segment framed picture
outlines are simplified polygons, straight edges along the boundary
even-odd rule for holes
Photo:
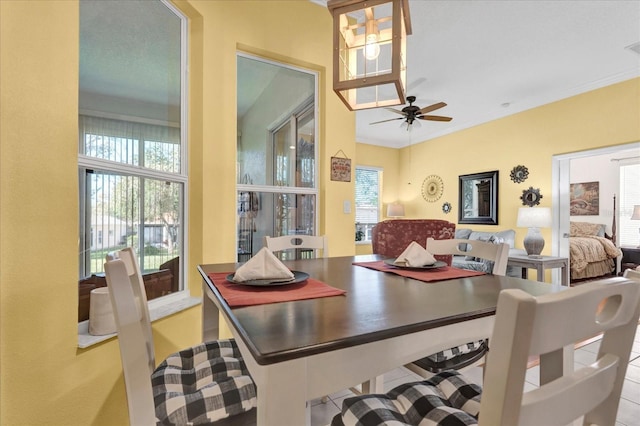
[[[337,157],[331,157],[331,180],[336,181],[351,182],[351,159],[347,158]]]
[[[599,182],[588,182],[586,183],[578,183],[570,184],[570,216],[582,216],[599,215]]]

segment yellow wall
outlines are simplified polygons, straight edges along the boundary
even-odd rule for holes
[[[128,421],[118,344],[116,338],[86,350],[77,349],[78,221],[77,217],[78,11],[78,1],[1,0],[0,5],[0,180],[0,279],[0,425],[122,425]],[[238,48],[311,68],[320,72],[321,230],[329,235],[332,255],[353,255],[353,216],[331,206],[342,205],[343,200],[353,201],[353,183],[328,182],[328,159],[341,149],[350,158],[355,158],[354,118],[333,93],[326,73],[331,71],[331,25],[328,11],[308,1],[195,1],[175,3],[190,17],[189,191],[189,283],[194,295],[202,293],[195,265],[206,262],[233,261],[235,254],[235,207],[235,185],[236,126],[235,119],[235,55]],[[153,323],[157,358],[199,341],[201,333],[199,306]]]
[[[443,217],[440,203],[428,204],[420,198],[419,185],[427,174],[439,174],[445,181],[444,197],[457,208],[457,174],[500,169],[500,227],[513,227],[521,188],[532,185],[541,189],[549,206],[551,154],[640,140],[639,79],[577,97],[395,152],[354,143],[355,118],[331,91],[330,14],[324,9],[307,1],[175,1],[191,18],[190,42],[189,241],[189,283],[195,295],[201,294],[195,264],[233,260],[235,253],[235,210],[223,207],[235,205],[235,53],[238,48],[320,70],[321,230],[330,236],[332,256],[353,254],[354,216],[341,213],[343,200],[353,201],[353,184],[328,180],[328,159],[341,149],[356,164],[384,166],[384,203],[398,199],[406,203],[409,217]],[[126,401],[116,338],[86,350],[77,349],[77,155],[78,1],[1,0],[0,13],[0,425],[118,425],[127,423]],[[198,307],[153,323],[157,357],[198,342],[200,334],[200,311]],[[527,164],[531,173],[526,183],[518,185],[508,181],[508,171],[516,164]],[[459,159],[458,152],[471,153]]]
[[[530,187],[539,188],[542,195],[541,206],[551,206],[552,174],[552,156],[556,155],[640,141],[640,79],[634,79],[563,100],[408,147],[400,149],[400,177],[389,189],[386,185],[388,154],[373,145],[357,144],[358,164],[361,156],[366,156],[369,165],[385,167],[385,184],[382,197],[393,199],[397,196],[404,206],[408,218],[429,218],[442,219],[457,223],[458,213],[458,175],[499,170],[499,226],[458,225],[479,230],[504,229],[516,229],[516,245],[520,248],[527,229],[516,228],[517,209],[522,206],[520,198],[522,191]],[[440,176],[445,184],[441,199],[433,203],[426,202],[421,195],[421,183],[431,173]],[[519,185],[510,180],[510,170],[517,165],[525,165],[529,171],[529,178]],[[452,204],[452,212],[448,214],[441,212],[444,201]],[[551,241],[551,230],[547,229],[543,231],[545,240]],[[550,244],[546,245],[544,253],[550,254]]]

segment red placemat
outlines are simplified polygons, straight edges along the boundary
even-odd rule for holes
[[[326,297],[346,294],[346,291],[328,285],[323,282],[310,278],[300,283],[267,287],[251,286],[231,283],[225,279],[231,273],[227,272],[225,273],[209,273],[208,275],[227,303],[231,307],[248,306],[282,302]]]
[[[393,273],[401,276],[426,282],[430,282],[475,276],[484,275],[484,272],[461,269],[449,266],[425,270],[401,269],[385,264],[384,261],[375,261],[371,262],[354,262],[353,265],[362,266],[371,269]]]

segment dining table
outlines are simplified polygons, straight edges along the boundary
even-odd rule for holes
[[[491,337],[499,293],[505,289],[520,289],[535,296],[561,291],[567,287],[520,278],[479,273],[450,267],[415,269],[397,268],[378,254],[283,261],[289,269],[310,276],[306,282],[268,287],[236,284],[228,280],[241,264],[231,263],[197,265],[203,280],[202,326],[207,338],[218,338],[220,317],[226,322],[239,347],[248,369],[258,389],[257,425],[298,426],[309,424],[309,401],[365,382],[373,383],[373,390],[381,391],[381,377],[384,373],[433,353],[472,341]],[[572,363],[554,359],[556,370],[571,368]],[[307,287],[316,286],[311,293],[305,293]]]

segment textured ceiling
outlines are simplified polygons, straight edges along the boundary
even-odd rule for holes
[[[145,103],[179,105],[180,99],[180,19],[159,1],[132,0],[80,0],[80,77],[79,81],[81,95],[88,94]]]

